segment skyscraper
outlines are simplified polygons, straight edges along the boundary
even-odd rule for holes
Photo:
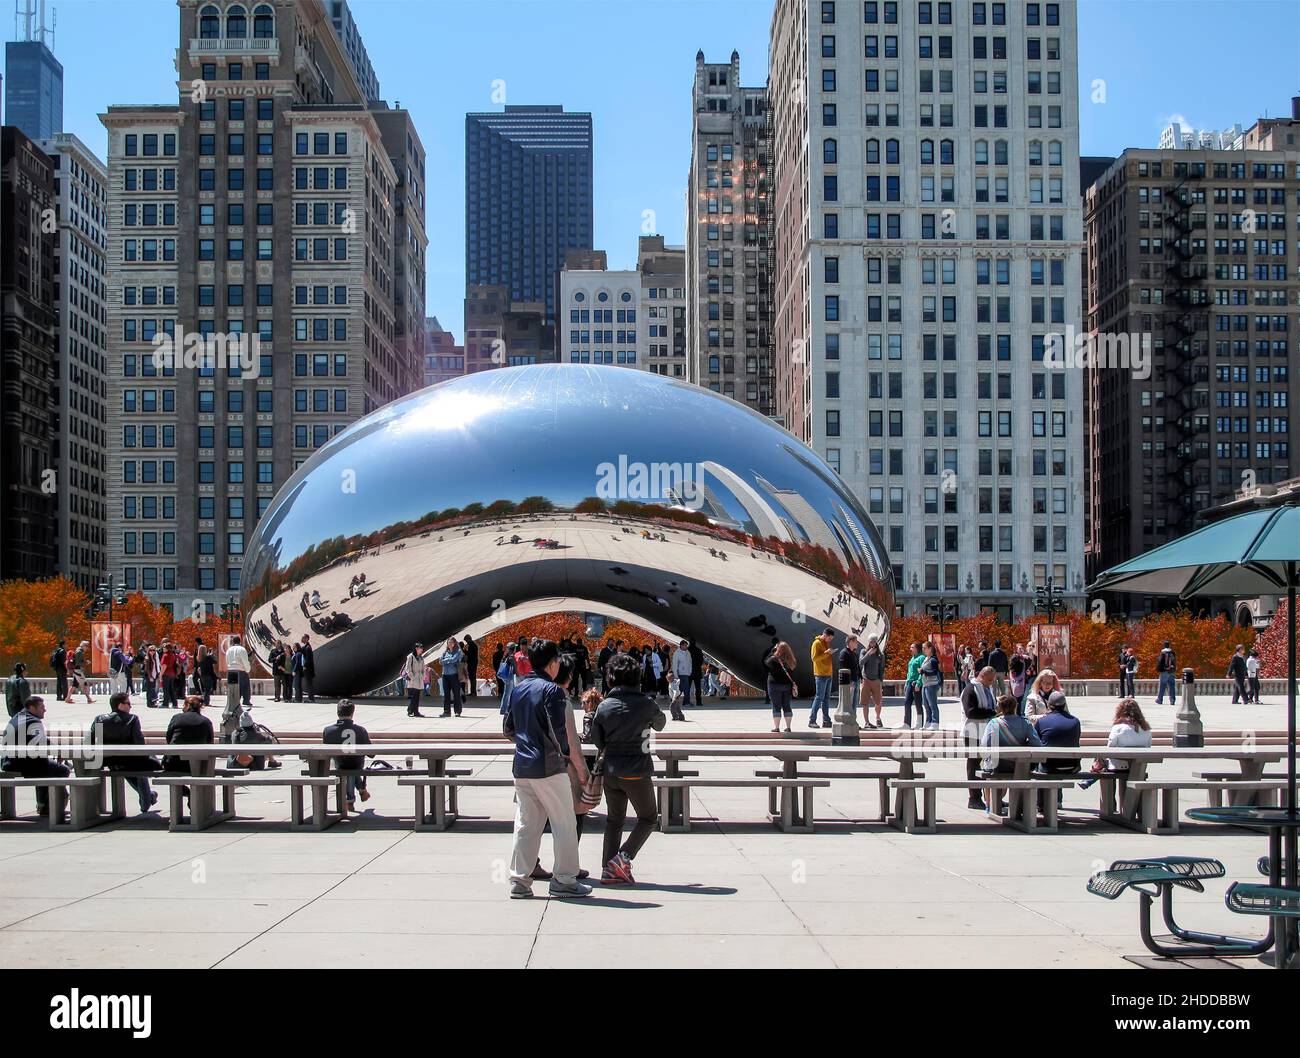
[[[591,114],[565,112],[561,106],[506,106],[503,112],[466,114],[466,289],[482,286],[503,287],[510,306],[536,302],[543,307],[545,326],[555,327],[559,274],[569,249],[590,250],[593,238],[593,159]]]
[[[269,4],[180,6],[178,73],[184,89],[179,104],[110,107],[102,117],[109,140],[109,271],[115,278],[109,305],[109,404],[116,420],[109,438],[109,572],[183,614],[212,612],[239,592],[244,541],[280,487],[310,454],[359,417],[421,385],[423,363],[402,350],[395,311],[398,260],[403,264],[407,297],[418,287],[410,262],[423,260],[422,217],[397,220],[396,211],[422,208],[412,180],[396,171],[392,157],[407,158],[403,111],[380,111],[403,131],[392,150],[323,5],[314,0]]]
[[[739,53],[733,52],[729,63],[706,63],[703,52],[697,53],[693,94],[692,158],[688,180],[686,248],[687,330],[691,380],[770,415],[773,411],[772,302],[771,125],[767,88],[741,86]]]
[[[1082,370],[1047,370],[1043,360],[1048,335],[1080,324],[1081,207],[1079,194],[1076,17],[1075,3],[902,3],[847,0],[776,0],[769,60],[774,145],[776,405],[787,427],[826,457],[865,504],[886,537],[901,605],[911,614],[943,596],[967,614],[980,605],[1008,618],[1029,612],[1035,587],[1049,579],[1076,604],[1083,596]]]
[[[51,437],[57,486],[56,569],[85,589],[94,589],[106,574],[107,436],[107,404],[106,385],[108,205],[106,167],[75,135],[64,133],[37,144],[52,161],[58,217],[55,269],[57,349],[53,364],[51,392],[53,408]]]
[[[1097,334],[1096,355],[1089,367],[1092,518],[1087,558],[1090,576],[1196,529],[1212,508],[1297,475],[1292,412],[1300,398],[1300,374],[1296,373],[1295,307],[1300,299],[1290,207],[1300,195],[1300,100],[1295,99],[1291,119],[1261,119],[1241,137],[1244,145],[1220,149],[1184,145],[1125,151],[1086,194],[1089,332]],[[1129,609],[1142,611],[1150,600],[1130,595]]]
[[[4,80],[5,100],[5,123],[20,128],[32,141],[47,139],[63,131],[63,68],[50,49],[48,41],[52,39],[52,28],[46,26],[46,0],[21,0],[17,10],[18,29],[22,39],[5,43],[6,68]]]
[[[51,396],[57,350],[54,289],[57,236],[53,167],[49,158],[19,129],[7,125],[0,129],[0,427],[0,579],[50,577],[55,571],[55,496],[58,484],[52,460],[54,407]]]
[[[381,98],[378,78],[370,59],[358,26],[346,0],[325,0],[328,6],[330,19],[366,100],[374,103]]]

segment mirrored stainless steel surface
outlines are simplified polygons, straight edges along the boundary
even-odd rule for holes
[[[806,678],[811,638],[824,627],[886,637],[893,608],[891,575],[885,548],[864,509],[825,462],[781,427],[735,401],[701,388],[628,367],[537,365],[477,373],[412,394],[362,419],[313,454],[278,493],[251,539],[243,570],[247,644],[265,662],[274,641],[298,642],[305,633],[313,644],[318,694],[358,694],[391,683],[415,641],[431,649],[451,635],[475,635],[524,617],[555,610],[599,613],[628,620],[666,638],[691,638],[747,683],[763,685],[762,655],[774,636],[789,640]],[[364,593],[351,586],[364,574]]]

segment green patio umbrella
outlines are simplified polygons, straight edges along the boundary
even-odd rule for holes
[[[1255,510],[1214,523],[1103,572],[1088,588],[1089,592],[1116,591],[1172,595],[1187,598],[1198,595],[1239,596],[1286,592],[1288,603],[1288,668],[1287,691],[1288,755],[1288,810],[1297,812],[1296,737],[1297,625],[1296,595],[1300,580],[1300,506],[1288,505]]]

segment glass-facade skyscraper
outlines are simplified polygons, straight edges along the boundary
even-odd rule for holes
[[[554,325],[559,276],[568,250],[593,248],[593,170],[591,113],[565,113],[561,106],[506,106],[503,112],[469,113],[466,118],[466,286],[503,286],[511,303],[543,303],[547,324]]]
[[[5,123],[19,128],[32,140],[49,139],[63,132],[63,67],[44,43],[37,40],[7,41],[5,48],[6,68],[4,81],[5,97]]]

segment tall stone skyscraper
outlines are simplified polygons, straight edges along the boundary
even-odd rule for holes
[[[93,590],[106,575],[107,445],[107,288],[108,216],[107,171],[102,161],[74,134],[63,133],[37,144],[52,162],[58,215],[55,258],[57,351],[54,358],[51,393],[53,408],[51,439],[56,477],[56,569],[84,589]]]
[[[692,157],[688,180],[686,240],[687,342],[691,380],[770,415],[774,412],[772,336],[772,130],[767,88],[741,86],[739,54],[733,52],[729,63],[706,63],[703,52],[697,53],[692,99]]]
[[[179,22],[179,102],[150,106],[111,106],[102,117],[109,140],[109,407],[115,411],[109,438],[108,567],[128,589],[140,588],[181,615],[216,610],[239,594],[244,542],[280,487],[312,452],[361,416],[422,385],[423,359],[404,347],[399,327],[422,329],[423,305],[409,305],[410,293],[422,291],[423,226],[418,143],[406,144],[406,114],[370,101],[324,5],[314,0],[226,5],[181,0]]]
[[[774,141],[776,404],[785,424],[836,467],[878,522],[888,546],[900,602],[909,614],[942,596],[968,614],[980,604],[1010,618],[1030,611],[1034,588],[1050,578],[1071,602],[1083,598],[1083,371],[1050,369],[1043,361],[1048,335],[1081,326],[1081,227],[1075,3],[903,3],[848,0],[777,0],[771,32],[769,69]]]

